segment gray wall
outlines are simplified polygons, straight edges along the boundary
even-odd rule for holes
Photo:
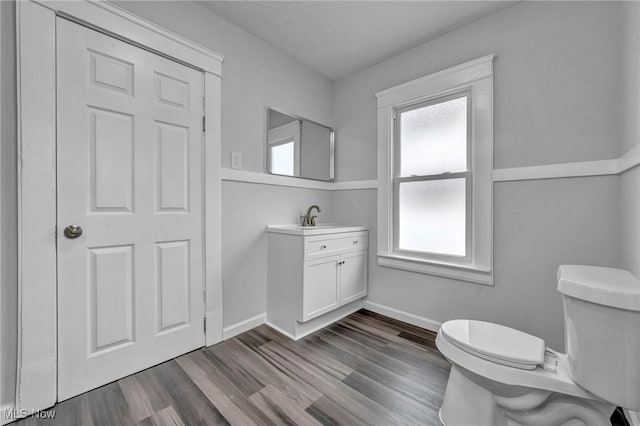
[[[332,215],[331,191],[326,191],[232,182],[224,182],[222,199],[223,207],[223,251],[222,258],[223,280],[223,297],[224,325],[227,327],[264,313],[266,309],[267,261],[267,242],[265,226],[269,224],[290,224],[299,222],[299,217],[305,214],[308,207],[313,204],[319,205],[323,211],[317,217],[317,222],[330,222]]]
[[[322,123],[331,124],[331,98],[333,83],[320,74],[301,64],[265,42],[214,14],[207,9],[195,3],[182,1],[117,1],[113,3],[219,53],[224,55],[222,89],[223,132],[222,167],[230,167],[230,152],[240,152],[243,156],[243,169],[253,171],[265,171],[264,156],[266,108],[270,106]]]
[[[334,122],[339,141],[337,152],[337,176],[339,180],[376,178],[376,105],[375,92],[490,53],[495,53],[495,113],[494,168],[501,168],[616,158],[620,155],[625,107],[620,101],[626,89],[621,82],[621,67],[628,52],[621,49],[626,29],[625,9],[621,3],[521,2],[337,82],[334,93]],[[420,274],[379,267],[372,256],[370,275],[370,301],[436,321],[465,317],[499,322],[541,336],[554,348],[563,349],[563,316],[560,296],[556,291],[556,270],[560,263],[580,263],[610,266],[619,265],[619,177],[594,177],[550,180],[495,183],[494,188],[494,255],[495,287],[488,287]],[[370,227],[375,228],[376,195],[374,191],[345,191],[334,194],[334,220],[353,220],[354,212],[363,212]],[[371,236],[370,249],[374,253],[376,239]]]
[[[15,384],[17,333],[17,252],[16,169],[16,107],[15,74],[15,44],[14,3],[5,1],[0,1],[0,59],[1,63],[0,96],[1,105],[0,113],[0,239],[2,243],[0,247],[0,290],[1,294],[0,319],[0,407],[9,404],[15,399]]]
[[[556,290],[556,272],[560,264],[586,264],[608,266],[618,266],[618,221],[614,209],[618,202],[618,177],[589,178],[497,183],[495,187],[494,201],[494,264],[495,278],[493,287],[463,282],[427,275],[379,267],[375,256],[377,231],[376,190],[340,191],[334,193],[332,217],[336,222],[365,223],[370,227],[369,301],[439,322],[457,318],[469,318],[501,323],[541,337],[553,348],[563,350],[563,316],[561,300]]]
[[[241,152],[243,156],[243,169],[258,172],[265,171],[264,156],[266,108],[272,106],[323,123],[331,124],[331,96],[333,83],[318,73],[306,67],[258,38],[226,21],[199,5],[189,2],[120,2],[117,5],[223,55],[222,104],[222,167],[230,167],[230,152]],[[229,326],[264,313],[266,305],[266,248],[265,225],[294,223],[310,204],[319,204],[324,210],[319,220],[327,222],[330,215],[329,193],[321,191],[229,182],[223,182],[222,193],[222,253],[224,327]]]
[[[623,62],[621,67],[623,90],[622,96],[620,100],[623,109],[624,131],[624,136],[622,140],[621,153],[627,152],[638,145],[640,141],[640,48],[640,2],[635,1],[631,2],[623,2],[622,7],[625,19],[623,30],[623,38],[620,51],[624,52]]]
[[[375,92],[491,53],[496,53],[495,74],[495,167],[500,168],[613,158],[618,156],[624,106],[619,102],[622,91],[620,66],[626,53],[621,50],[624,14],[620,2],[521,2],[337,82],[334,93],[334,122],[339,141],[337,151],[338,160],[337,175],[338,181],[376,178],[376,105]]]

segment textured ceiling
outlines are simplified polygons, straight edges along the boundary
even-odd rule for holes
[[[513,1],[266,1],[237,1],[198,1],[201,5],[268,42],[331,79],[336,80],[384,60],[475,20],[493,13],[514,3]]]

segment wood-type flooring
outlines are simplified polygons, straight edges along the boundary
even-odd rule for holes
[[[438,414],[448,377],[449,365],[435,347],[435,333],[367,311],[361,310],[326,328],[295,342],[264,325],[213,346],[197,350],[58,404],[49,410],[12,424],[16,426],[35,425],[94,425],[267,425],[439,425]],[[54,419],[41,418],[55,412]]]

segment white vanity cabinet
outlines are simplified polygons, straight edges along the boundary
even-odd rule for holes
[[[267,298],[267,320],[268,324],[295,339],[317,330],[362,307],[362,299],[367,295],[367,277],[368,231],[363,227],[331,227],[312,229],[292,227],[268,227],[268,275]]]

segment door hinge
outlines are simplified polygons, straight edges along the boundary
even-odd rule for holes
[[[202,131],[205,132],[206,130],[206,118],[204,115],[202,118]]]
[[[206,316],[203,320],[204,332],[206,333],[207,326],[206,321]]]

